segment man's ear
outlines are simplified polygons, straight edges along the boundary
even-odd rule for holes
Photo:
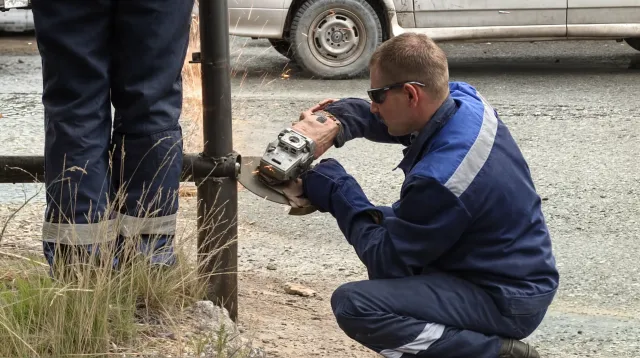
[[[405,84],[404,89],[407,92],[409,100],[409,106],[411,107],[415,107],[419,104],[418,103],[419,94],[415,87],[409,84]]]

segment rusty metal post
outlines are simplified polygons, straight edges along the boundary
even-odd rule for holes
[[[206,294],[208,299],[228,310],[232,320],[237,320],[237,183],[235,177],[213,177],[198,182],[198,254],[200,273],[206,275]],[[194,62],[200,62],[202,79],[202,89],[204,156],[219,160],[235,162],[233,150],[230,72],[229,27],[227,0],[199,0],[201,53],[194,55]]]

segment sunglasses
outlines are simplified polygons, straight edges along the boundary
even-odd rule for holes
[[[415,81],[410,81],[406,82],[402,82],[393,84],[379,88],[371,89],[367,90],[368,95],[371,100],[372,101],[378,104],[382,104],[386,98],[386,93],[392,89],[401,88],[406,84],[410,84],[417,85],[422,87],[426,86],[423,83]]]

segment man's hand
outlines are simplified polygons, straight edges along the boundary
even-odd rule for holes
[[[300,179],[289,181],[282,190],[289,201],[291,207],[296,208],[302,208],[307,207],[311,205],[310,201],[304,197],[302,180]]]
[[[337,100],[328,99],[321,102],[317,105],[301,113],[299,121],[292,124],[292,128],[302,134],[312,139],[316,144],[316,149],[313,157],[316,159],[323,155],[333,144],[335,138],[338,134],[340,130],[338,122],[328,117],[324,123],[320,123],[317,119],[319,117],[313,113],[324,109],[329,103],[332,103]]]
[[[316,112],[322,110],[323,110],[327,107],[326,106],[334,102],[338,101],[338,99],[325,99],[315,106],[309,109],[310,112]]]

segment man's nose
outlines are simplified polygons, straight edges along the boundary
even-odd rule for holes
[[[377,114],[379,111],[378,106],[379,105],[374,102],[371,102],[370,109],[371,112],[375,114]]]

